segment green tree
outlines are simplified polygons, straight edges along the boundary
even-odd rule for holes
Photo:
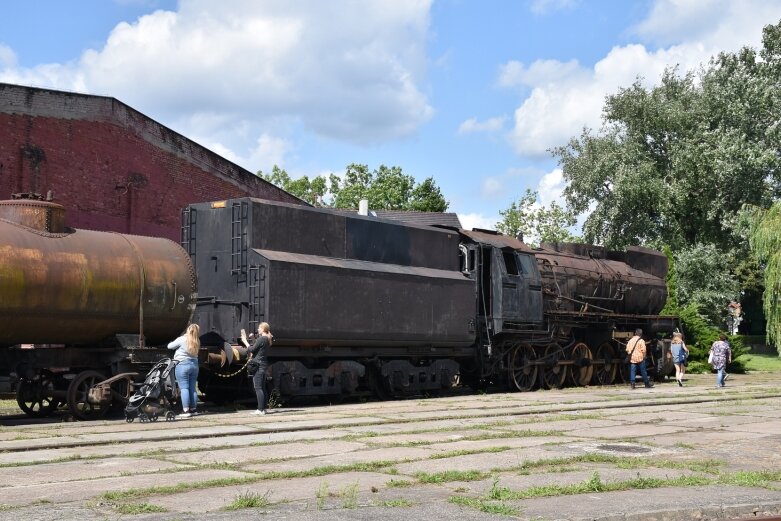
[[[720,54],[698,73],[678,74],[677,68],[665,71],[658,86],[646,90],[639,81],[607,98],[603,113],[604,128],[598,133],[588,129],[565,146],[554,149],[568,183],[565,194],[569,207],[582,214],[592,205],[596,207],[584,224],[584,239],[616,248],[632,244],[669,245],[676,251],[702,242],[730,248],[743,239],[735,233],[736,216],[745,203],[767,207],[781,187],[781,146],[778,116],[781,109],[781,29],[780,25],[765,27],[760,61],[755,50],[745,48],[738,52]]]
[[[413,176],[404,174],[400,167],[388,167],[382,164],[376,171],[370,171],[367,165],[353,163],[347,166],[344,177],[331,173],[326,181],[326,176],[318,176],[310,180],[306,175],[294,180],[282,169],[275,165],[268,176],[259,170],[259,176],[294,195],[314,205],[348,209],[357,209],[361,199],[367,199],[371,209],[434,212],[445,212],[449,204],[442,195],[439,188],[431,176],[417,185]]]
[[[730,270],[731,258],[720,251],[712,244],[698,244],[691,248],[675,253],[674,258],[674,265],[677,290],[676,295],[679,305],[685,307],[693,304],[708,320],[712,324],[725,329],[726,306],[731,300],[739,298],[740,288],[739,282]]]
[[[538,193],[527,188],[525,193],[517,202],[513,202],[509,208],[499,213],[504,219],[496,224],[496,230],[508,236],[517,237],[520,233],[527,242],[534,244],[557,242],[571,242],[579,240],[569,232],[569,228],[575,225],[576,221],[573,213],[563,208],[554,201],[546,208],[537,204]]]
[[[759,260],[764,266],[764,289],[763,303],[764,311],[767,322],[767,333],[768,341],[776,345],[781,355],[781,202],[777,201],[768,210],[758,209],[754,215],[754,225],[750,235],[750,241],[751,247]]]
[[[295,180],[291,179],[287,172],[276,165],[274,165],[270,174],[265,174],[261,171],[256,172],[258,176],[303,200],[315,206],[323,206],[323,198],[327,191],[327,182],[325,176],[317,176],[310,180],[307,175]]]

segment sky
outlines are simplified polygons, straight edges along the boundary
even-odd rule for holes
[[[562,203],[563,178],[550,149],[564,145],[586,127],[599,130],[604,98],[639,79],[646,87],[654,86],[667,66],[692,71],[719,52],[760,46],[762,26],[781,21],[781,0],[220,0],[39,0],[5,3],[0,21],[0,82],[50,88],[114,97],[254,173],[280,165],[294,178],[344,172],[349,163],[398,166],[419,182],[432,176],[465,228],[494,228],[501,214],[528,189],[539,191],[539,204]]]

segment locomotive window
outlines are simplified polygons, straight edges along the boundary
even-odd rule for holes
[[[519,268],[517,262],[516,257],[513,251],[507,251],[503,250],[502,253],[506,269],[508,275],[519,275]]]

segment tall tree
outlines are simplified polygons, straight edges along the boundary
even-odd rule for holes
[[[499,213],[504,219],[496,224],[496,229],[502,233],[514,237],[522,235],[525,241],[535,245],[544,242],[548,243],[557,242],[570,242],[578,240],[569,230],[576,222],[573,213],[563,208],[554,201],[549,208],[537,204],[538,193],[527,188],[525,193],[517,202],[513,202],[509,208]]]
[[[596,208],[584,223],[585,240],[601,242],[610,247],[619,247],[631,244],[668,244],[677,250],[699,243],[710,243],[729,248],[742,239],[735,234],[734,225],[739,209],[747,203],[766,207],[781,188],[781,166],[779,116],[781,112],[781,29],[780,25],[765,27],[760,61],[755,50],[745,48],[737,53],[722,53],[698,73],[678,74],[677,69],[666,70],[657,87],[647,89],[639,82],[608,97],[603,112],[604,127],[598,134],[588,129],[565,145],[554,150],[568,182],[565,195],[572,209],[581,214],[594,204]]]
[[[767,322],[767,334],[768,340],[776,345],[781,355],[781,202],[777,201],[767,210],[758,209],[754,216],[754,224],[750,237],[751,248],[764,266],[764,282],[765,290],[763,298],[764,311]]]

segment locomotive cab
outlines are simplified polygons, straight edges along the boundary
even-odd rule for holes
[[[466,245],[462,245],[462,266],[464,273],[477,280],[478,314],[483,320],[488,334],[493,335],[537,328],[543,322],[542,290],[540,273],[533,255],[529,247],[520,241],[486,230],[462,231],[462,234],[472,240]]]

